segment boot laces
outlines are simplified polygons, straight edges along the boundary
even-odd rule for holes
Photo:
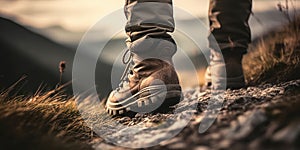
[[[120,83],[118,88],[116,89],[119,90],[120,90],[121,86],[122,88],[125,82],[128,82],[128,75],[130,70],[130,66],[131,66],[133,61],[132,60],[132,54],[129,49],[126,49],[126,50],[123,55],[122,58],[122,63],[126,65],[126,66],[122,75],[120,79]],[[126,56],[129,55],[128,57]]]

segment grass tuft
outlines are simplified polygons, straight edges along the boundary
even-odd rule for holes
[[[257,42],[251,45],[249,49],[249,53],[244,58],[243,64],[245,75],[246,80],[249,85],[255,85],[265,83],[277,83],[291,80],[300,78],[300,74],[298,73],[300,70],[300,16],[291,23],[285,26],[283,29],[275,31],[267,36],[262,38]]]
[[[16,149],[20,148],[25,149],[51,149],[55,148],[62,149],[89,149],[88,143],[91,139],[93,135],[91,129],[86,126],[77,109],[74,97],[69,97],[63,94],[63,90],[59,89],[43,92],[40,90],[32,96],[19,96],[9,97],[9,89],[13,89],[15,85],[0,93],[0,134],[1,132],[0,143],[6,148]]]

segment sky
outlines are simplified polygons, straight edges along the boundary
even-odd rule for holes
[[[0,15],[13,20],[27,27],[32,30],[49,38],[59,43],[74,47],[76,47],[84,34],[100,20],[104,17],[108,16],[117,10],[120,10],[121,18],[115,18],[111,20],[118,20],[123,19],[124,25],[126,21],[122,11],[125,0],[65,0],[0,0]],[[284,23],[286,20],[281,12],[278,11],[277,4],[280,2],[284,4],[285,0],[253,0],[253,11],[256,17],[250,17],[250,23],[253,39]],[[206,25],[208,25],[207,18],[209,0],[173,0],[175,8],[179,8],[192,15],[195,18],[189,18],[176,11],[179,9],[174,9],[175,20],[181,22],[186,23],[186,25],[190,26],[190,30],[196,30],[200,27],[188,23],[186,20],[198,18],[206,18]],[[94,38],[99,41],[99,35],[105,35],[112,30],[111,24],[120,24],[115,21],[110,21],[106,25],[94,33]],[[114,37],[117,38],[124,38],[126,35],[124,31]],[[300,7],[300,0],[293,0],[295,5],[299,9]],[[261,23],[256,19],[260,19]]]
[[[70,30],[81,30],[86,28],[94,23],[101,18],[110,13],[118,9],[123,8],[124,0],[84,0],[50,0],[52,1],[44,0],[22,0],[12,1],[8,0],[6,1],[0,0],[0,13],[8,15],[12,15],[18,17],[19,21],[23,23],[33,25],[37,27],[44,27],[51,26],[59,24],[61,26]],[[208,2],[203,0],[191,0],[187,3],[182,0],[174,0],[174,5],[179,6],[190,11],[192,14],[199,15],[204,15],[207,11]]]
[[[110,13],[118,9],[122,9],[124,4],[124,0],[80,0],[0,0],[0,15],[8,16],[15,19],[20,23],[27,25],[32,26],[39,28],[43,28],[51,26],[60,26],[66,29],[73,31],[80,31],[85,30],[91,26],[100,19]],[[185,0],[173,0],[174,6],[183,9],[188,12],[197,17],[203,17],[207,16],[209,0],[188,0],[188,2]],[[264,11],[270,9],[276,9],[276,4],[281,0],[254,0],[253,9],[255,12]],[[180,19],[180,14],[175,13],[175,18]]]

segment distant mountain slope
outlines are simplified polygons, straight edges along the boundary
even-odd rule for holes
[[[63,60],[67,62],[67,67],[64,74],[64,82],[71,81],[72,67],[73,58],[75,54],[75,50],[65,47],[54,42],[21,26],[9,20],[4,18],[0,18],[0,69],[0,89],[6,88],[17,80],[23,75],[27,75],[27,81],[26,85],[22,89],[25,91],[35,92],[39,85],[43,83],[47,85],[47,87],[52,88],[57,84],[59,79],[59,75],[58,66],[59,62]],[[98,62],[97,67],[102,68],[96,70],[96,74],[101,76],[97,77],[99,84],[100,88],[104,94],[111,89],[107,88],[110,84],[110,80],[106,80],[110,77],[110,66],[103,63],[99,64]],[[70,88],[67,90],[71,91]]]

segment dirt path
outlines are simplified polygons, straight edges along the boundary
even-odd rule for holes
[[[105,133],[110,139],[105,142],[97,138],[91,143],[95,149],[125,149],[111,144],[116,142],[123,146],[136,147],[148,145],[154,145],[159,141],[159,145],[148,148],[151,149],[193,149],[197,150],[218,149],[295,149],[300,147],[299,143],[300,139],[300,120],[298,116],[300,113],[300,79],[275,85],[268,84],[237,90],[226,90],[223,104],[217,117],[212,125],[206,132],[200,134],[198,131],[199,125],[203,120],[205,113],[209,112],[207,108],[212,106],[210,102],[211,95],[210,91],[200,92],[200,90],[194,89],[186,91],[185,96],[188,100],[178,105],[177,108],[180,115],[174,114],[137,115],[133,118],[117,118],[116,124],[111,127],[107,127]],[[163,138],[170,137],[180,131],[178,135],[166,141],[160,142]],[[214,115],[210,115],[205,118],[214,120]],[[121,131],[118,124],[122,124],[124,128]],[[190,100],[196,98],[196,102]],[[188,119],[191,115],[191,120]]]

